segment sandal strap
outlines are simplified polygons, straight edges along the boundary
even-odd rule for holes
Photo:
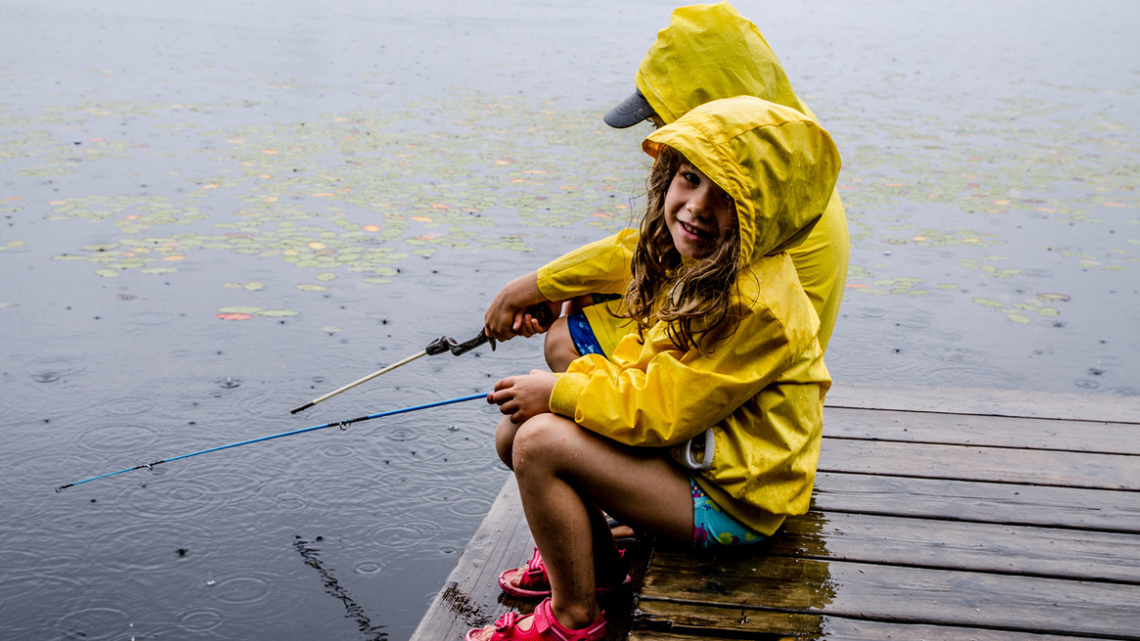
[[[552,611],[551,600],[548,598],[538,605],[534,612],[534,629],[544,638],[552,638],[558,641],[599,641],[605,637],[607,625],[604,612],[600,613],[599,619],[586,628],[577,630],[571,630],[561,625],[554,616]]]

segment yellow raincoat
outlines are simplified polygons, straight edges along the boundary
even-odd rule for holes
[[[746,311],[736,332],[714,344],[710,353],[677,350],[660,322],[646,330],[643,343],[634,332],[621,339],[610,358],[590,354],[574,361],[566,373],[560,374],[550,400],[550,409],[601,435],[630,446],[673,447],[673,457],[684,461],[679,446],[712,427],[716,445],[703,453],[709,468],[693,472],[697,483],[726,511],[763,534],[773,534],[787,514],[801,514],[808,508],[819,453],[823,396],[831,383],[817,338],[819,321],[785,249],[800,242],[825,213],[841,163],[831,137],[814,120],[797,111],[753,97],[739,97],[707,103],[647,137],[642,147],[655,158],[664,145],[676,149],[735,200],[740,234],[741,258],[733,304]],[[580,274],[591,262],[589,249],[578,254],[584,262],[566,264],[565,274],[548,269],[548,283],[566,274]],[[594,258],[610,256],[613,245],[602,244]]]
[[[695,107],[715,99],[749,95],[792,108],[814,120],[813,112],[796,95],[781,65],[755,25],[736,12],[727,1],[712,5],[696,5],[675,9],[669,27],[662,29],[637,71],[636,85],[664,123],[671,123]],[[819,342],[826,351],[843,295],[849,258],[849,240],[845,214],[837,192],[833,190],[823,216],[803,243],[789,251],[800,281],[820,319]],[[549,300],[564,300],[588,293],[622,293],[628,274],[629,253],[637,242],[636,232],[625,232],[582,248],[593,263],[579,279],[565,273],[556,280],[549,272],[563,272],[567,263],[581,262],[574,251],[539,271],[539,289]],[[596,306],[584,311],[604,351],[608,354],[631,327]],[[606,248],[615,254],[605,258],[597,253]],[[606,274],[598,271],[599,264],[611,268]]]

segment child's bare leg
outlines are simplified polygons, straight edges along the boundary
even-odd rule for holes
[[[542,414],[522,424],[514,440],[513,459],[526,519],[545,563],[552,588],[552,610],[561,623],[571,629],[586,627],[600,615],[595,592],[595,555],[609,555],[608,563],[597,557],[599,566],[616,563],[616,550],[611,541],[602,549],[610,533],[592,506],[597,505],[626,521],[680,543],[692,541],[693,511],[688,475],[662,458],[624,448],[583,429],[568,419],[552,414]]]
[[[509,416],[504,416],[500,420],[496,428],[495,435],[495,444],[496,450],[500,458],[509,468],[513,469],[513,464],[512,455],[514,438],[520,426],[515,424],[511,421]]]
[[[593,304],[594,298],[590,295],[585,295],[570,300],[565,304],[563,313],[552,325],[548,330],[544,342],[544,350],[546,361],[552,372],[565,372],[572,361],[581,356],[571,338],[566,318],[568,314],[576,313],[586,306]]]
[[[555,320],[546,334],[544,345],[544,353],[547,364],[552,372],[565,372],[571,362],[580,356],[571,338],[566,315]]]

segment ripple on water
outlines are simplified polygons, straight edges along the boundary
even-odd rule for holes
[[[121,397],[123,398],[113,399],[99,405],[97,409],[108,415],[117,416],[128,416],[142,414],[152,411],[156,404],[153,399],[142,397]]]
[[[223,389],[235,389],[241,386],[243,379],[226,376],[226,377],[214,380],[214,384]]]
[[[353,565],[352,570],[355,574],[364,575],[370,575],[377,574],[383,571],[383,563],[379,561],[369,560],[364,561],[359,561]]]
[[[141,451],[151,449],[159,442],[159,436],[153,428],[140,425],[105,425],[90,428],[83,431],[76,437],[76,444],[80,449],[97,452]]]
[[[24,368],[27,374],[36,382],[45,383],[55,382],[64,377],[82,373],[86,368],[86,364],[81,359],[65,357],[53,357],[49,358],[37,359],[25,364]]]
[[[152,311],[142,312],[134,314],[129,318],[132,324],[144,326],[158,326],[168,324],[176,319],[178,315],[168,312]]]
[[[324,445],[318,448],[318,452],[324,456],[334,458],[340,458],[349,456],[355,453],[355,448],[346,444],[335,443]]]
[[[300,494],[293,492],[284,492],[274,496],[275,504],[282,509],[289,510],[300,510],[307,507],[307,502]]]
[[[210,552],[215,541],[209,528],[186,519],[166,519],[158,521],[132,517],[129,525],[94,535],[89,545],[89,554],[99,566],[115,571],[143,573],[168,571],[172,563],[179,559],[179,550],[186,550],[191,555]]]
[[[128,613],[118,608],[102,606],[100,607],[89,607],[65,615],[58,620],[55,625],[56,629],[68,638],[81,639],[85,641],[96,641],[102,639],[112,639],[123,638],[129,630],[131,625]]]
[[[281,580],[281,577],[264,578],[259,576],[241,576],[229,578],[219,581],[213,589],[213,599],[228,604],[250,604],[259,602],[268,598],[272,592],[272,580]]]
[[[446,503],[446,509],[449,514],[464,518],[479,517],[488,513],[493,502],[490,498],[485,499],[473,498],[465,498]]]
[[[183,630],[189,632],[201,632],[210,631],[215,629],[222,625],[223,621],[224,612],[218,609],[197,607],[179,614],[179,622]]]
[[[442,526],[437,523],[423,520],[417,521],[398,521],[394,518],[390,518],[391,521],[371,530],[365,538],[386,549],[397,550],[406,550],[420,546],[439,537],[442,533]]]
[[[942,386],[949,387],[958,387],[979,385],[986,388],[1007,389],[1017,389],[1024,384],[1024,377],[1012,373],[1004,372],[981,366],[975,367],[970,366],[924,367],[922,363],[917,363],[911,370],[910,380],[919,382],[913,384]]]
[[[444,440],[444,445],[447,450],[451,452],[470,452],[478,450],[487,450],[490,439],[485,436],[473,438],[470,434],[465,435],[461,432],[454,432],[447,435]]]
[[[0,621],[4,622],[5,633],[14,633],[20,628],[26,628],[38,635],[44,627],[50,625],[50,621],[37,619],[45,613],[41,606],[46,603],[77,603],[82,601],[87,591],[86,587],[76,579],[37,572],[29,572],[0,579]]]
[[[46,569],[67,571],[72,572],[77,568],[83,568],[89,561],[78,554],[66,553],[48,555],[35,559],[34,566],[38,572]],[[7,565],[3,567],[12,567]]]
[[[116,494],[116,498],[132,506],[132,510],[138,515],[156,517],[199,517],[225,508],[237,501],[253,500],[266,489],[265,478],[258,474],[230,469],[196,475],[180,474],[176,481],[161,483],[129,484]],[[162,468],[155,468],[154,473],[160,472]]]
[[[942,345],[927,346],[919,347],[918,351],[923,355],[943,362],[967,364],[979,364],[987,362],[989,360],[986,354],[980,351]]]
[[[420,438],[420,432],[406,428],[397,428],[395,429],[386,430],[382,433],[386,439],[398,442],[402,442],[414,440]]]

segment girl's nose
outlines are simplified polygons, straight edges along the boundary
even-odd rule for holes
[[[706,185],[702,185],[692,193],[688,203],[688,209],[695,215],[701,217],[707,216],[709,212],[710,199],[712,196],[711,191]]]

